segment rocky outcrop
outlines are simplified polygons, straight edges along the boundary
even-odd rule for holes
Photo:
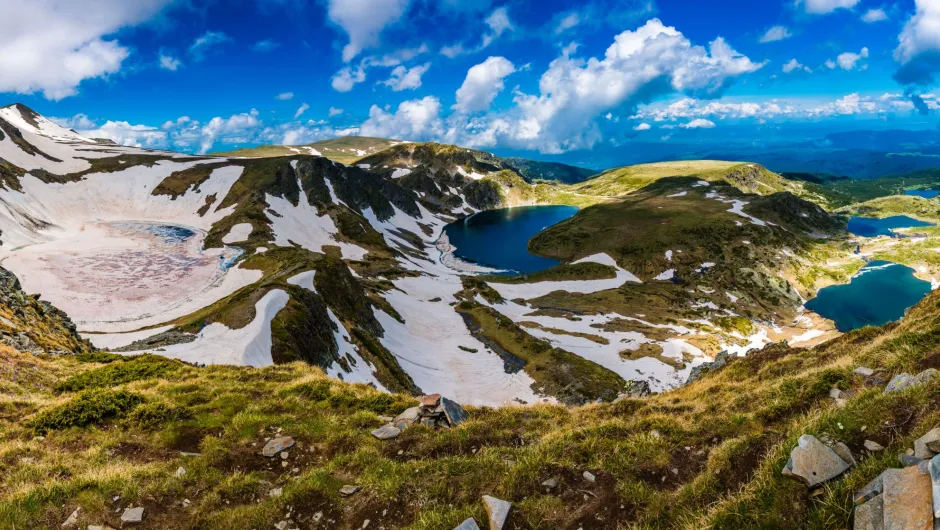
[[[10,347],[28,353],[81,353],[93,351],[94,347],[79,335],[74,324],[65,313],[50,304],[24,292],[19,281],[13,273],[0,266],[0,341]]]
[[[854,458],[845,446],[836,444],[832,447],[828,446],[813,436],[805,434],[799,438],[798,446],[791,451],[790,458],[782,472],[786,476],[790,476],[802,481],[810,488],[817,486],[842,474],[855,464]]]

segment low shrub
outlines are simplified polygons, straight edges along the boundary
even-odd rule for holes
[[[90,388],[105,388],[144,379],[162,377],[182,366],[181,362],[154,355],[144,355],[135,357],[124,362],[114,363],[78,374],[67,379],[57,386],[56,390],[60,392],[78,391]]]
[[[114,391],[106,389],[96,389],[82,392],[67,402],[42,411],[26,424],[40,434],[53,430],[65,429],[73,427],[83,427],[100,424],[109,419],[122,417],[144,402],[144,398],[137,394],[124,391]]]

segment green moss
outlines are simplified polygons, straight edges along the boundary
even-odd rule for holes
[[[154,429],[160,427],[169,422],[191,418],[192,414],[190,410],[185,407],[176,406],[163,402],[152,402],[139,405],[128,415],[127,421],[139,428],[146,429]]]
[[[27,422],[28,426],[39,433],[75,427],[84,427],[101,424],[107,420],[122,417],[144,402],[144,398],[138,394],[124,391],[116,391],[104,389],[96,389],[83,392],[63,404],[42,411],[35,417]]]
[[[109,364],[103,367],[87,371],[67,379],[57,386],[56,390],[60,392],[72,392],[92,388],[102,388],[111,387],[139,380],[163,377],[178,370],[183,366],[182,362],[152,355],[142,355],[123,362]]]

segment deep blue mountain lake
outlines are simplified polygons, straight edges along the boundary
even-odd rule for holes
[[[518,273],[532,273],[558,265],[558,260],[537,256],[529,253],[527,249],[528,241],[538,233],[547,228],[571,217],[578,211],[578,207],[566,206],[527,206],[479,212],[465,219],[447,225],[444,229],[451,243],[456,249],[454,253],[459,258],[485,266]]]
[[[902,265],[884,261],[874,261],[865,265],[849,284],[831,286],[820,290],[815,298],[806,303],[805,307],[835,322],[839,331],[846,332],[869,325],[876,326],[895,321],[903,317],[907,309],[914,305],[931,291],[931,283],[915,278],[913,269]]]
[[[936,197],[940,194],[940,190],[933,190],[920,189],[916,190],[906,190],[905,193],[907,195],[917,196],[929,199]]]
[[[860,236],[869,237],[873,237],[881,235],[892,235],[894,229],[901,228],[935,226],[931,223],[922,221],[906,216],[902,215],[879,219],[875,218],[853,217],[849,220],[847,229],[849,233]]]

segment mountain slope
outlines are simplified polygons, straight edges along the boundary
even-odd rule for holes
[[[211,153],[210,156],[255,158],[266,157],[290,156],[303,154],[321,156],[333,161],[345,164],[352,164],[357,160],[403,142],[398,140],[358,136],[347,136],[339,138],[324,140],[303,145],[292,146],[282,145],[267,145],[224,152]]]

